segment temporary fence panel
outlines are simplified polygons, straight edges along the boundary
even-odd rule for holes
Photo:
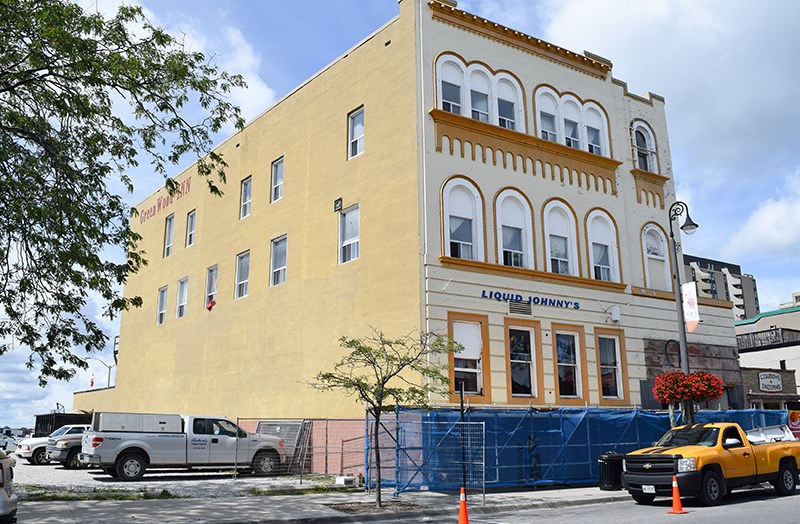
[[[465,421],[484,423],[484,478],[487,487],[597,484],[599,477],[598,456],[607,452],[625,453],[649,445],[660,438],[670,427],[668,414],[637,410],[582,409],[561,408],[552,410],[475,409],[465,413]],[[461,414],[455,409],[426,410],[399,408],[397,415],[397,461],[396,490],[403,491],[427,489],[445,491],[453,489],[451,472],[442,470],[439,475],[429,474],[430,468],[422,467],[415,473],[412,466],[404,477],[404,463],[418,461],[432,465],[444,461],[438,456],[448,452],[438,450],[438,431],[456,433]],[[716,421],[733,421],[739,423],[745,428],[786,423],[786,412],[755,410],[737,411],[728,410],[719,412],[699,412],[697,418],[699,422]],[[431,423],[430,428],[450,428],[440,430],[426,429],[425,423]],[[421,436],[412,438],[407,437],[419,432]]]

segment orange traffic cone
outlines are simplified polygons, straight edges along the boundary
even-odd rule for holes
[[[670,514],[685,514],[689,512],[683,510],[677,481],[677,477],[673,474],[672,481],[672,510],[667,512]]]
[[[460,500],[459,517],[458,524],[469,524],[469,520],[467,510],[465,492],[465,488],[462,487],[460,493]]]

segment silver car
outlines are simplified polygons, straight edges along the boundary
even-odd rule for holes
[[[15,459],[8,456],[5,452],[0,450],[0,524],[12,524],[16,523],[17,504],[18,497],[13,491],[13,468],[15,465]]]

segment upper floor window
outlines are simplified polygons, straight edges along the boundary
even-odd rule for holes
[[[339,262],[342,264],[359,258],[360,214],[359,206],[355,205],[345,210],[340,213],[339,236],[340,240],[339,257]]]
[[[454,354],[454,384],[456,393],[463,390],[466,395],[482,395],[483,388],[482,365],[482,333],[481,324],[477,322],[468,322],[454,321],[452,325],[453,339],[464,348],[460,351]]]
[[[531,218],[530,207],[522,196],[516,190],[508,189],[500,193],[497,199],[497,219],[498,258],[504,266],[532,268],[532,261]]]
[[[361,154],[364,152],[364,137],[365,133],[364,126],[364,108],[362,107],[349,114],[348,122],[349,150],[349,158],[352,158]]]
[[[206,282],[205,301],[204,307],[210,310],[216,303],[218,280],[218,266],[216,265],[207,268]]]
[[[176,318],[180,318],[186,315],[187,311],[188,289],[188,277],[178,280],[177,299],[176,314]]]
[[[574,216],[569,208],[560,201],[552,201],[545,206],[544,216],[545,222],[545,239],[547,256],[548,272],[578,276],[577,251]]]
[[[603,398],[610,398],[615,399],[621,397],[622,385],[622,378],[620,360],[618,339],[616,337],[598,336],[598,354],[600,362],[600,374],[601,390]]]
[[[167,302],[167,298],[168,288],[165,286],[158,290],[157,305],[157,324],[163,324],[166,320]]]
[[[283,195],[284,162],[284,158],[282,157],[272,162],[271,189],[271,203],[281,199]]]
[[[272,240],[271,269],[271,285],[274,286],[284,283],[286,280],[287,254],[287,238],[285,235],[276,239]]]
[[[559,397],[578,398],[582,396],[581,370],[581,361],[580,348],[578,344],[578,335],[575,333],[563,332],[557,332],[556,337],[557,370],[558,378],[558,393]]]
[[[443,198],[446,254],[449,257],[483,261],[483,244],[482,201],[478,192],[470,183],[462,179],[456,178],[451,180],[445,185]]]
[[[659,227],[654,224],[649,224],[643,229],[642,240],[642,246],[645,259],[645,281],[648,288],[671,291],[669,266],[667,255],[667,245],[665,236]]]
[[[247,177],[246,179],[242,180],[241,185],[240,212],[240,218],[244,218],[250,215],[251,209],[252,187],[252,177]]]
[[[171,255],[173,249],[174,227],[174,214],[170,214],[165,220],[164,245],[163,256],[167,257]]]
[[[236,268],[236,276],[235,299],[241,298],[248,295],[249,289],[249,277],[250,255],[249,251],[237,255]]]
[[[186,248],[194,244],[195,231],[196,215],[196,211],[192,210],[187,214],[186,237]]]
[[[654,135],[647,125],[642,121],[638,121],[633,124],[632,131],[633,129],[634,148],[636,156],[636,160],[635,164],[638,169],[645,171],[657,173],[657,167]]]
[[[604,211],[596,210],[590,213],[587,219],[587,226],[588,240],[591,251],[590,258],[592,265],[592,277],[597,280],[619,282],[619,276],[617,248],[617,238],[616,231],[610,218]]]
[[[524,131],[524,112],[522,90],[518,80],[509,73],[502,71],[495,73],[482,64],[478,63],[465,64],[460,58],[453,55],[444,55],[438,58],[436,66],[438,106],[445,111],[456,114],[463,114],[477,120],[499,126],[507,129]]]
[[[543,85],[535,93],[536,111],[536,119],[540,138],[548,141],[561,143],[569,147],[586,151],[596,155],[609,156],[607,118],[599,105],[592,101],[583,102],[574,96],[569,94],[561,95],[551,88]]]
[[[508,332],[509,364],[511,379],[511,396],[535,397],[537,392],[536,375],[536,363],[534,342],[534,332],[532,328],[509,327]]]

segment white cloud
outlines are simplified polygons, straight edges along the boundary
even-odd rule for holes
[[[800,260],[800,228],[796,227],[800,222],[800,167],[795,174],[785,180],[783,186],[779,191],[780,196],[761,202],[757,207],[744,221],[730,239],[723,252],[727,256],[735,259],[741,257],[779,259],[794,261]]]

